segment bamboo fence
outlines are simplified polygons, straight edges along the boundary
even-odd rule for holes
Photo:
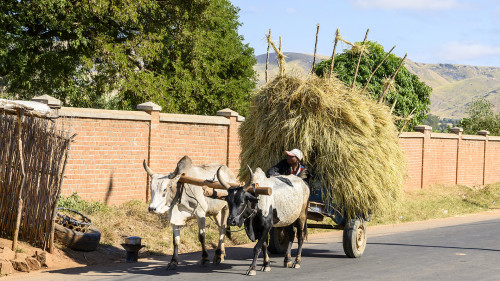
[[[60,192],[64,171],[72,137],[69,137],[69,132],[59,128],[55,122],[46,118],[41,118],[21,106],[17,108],[0,109],[0,236],[13,239],[12,249],[15,249],[18,236],[22,240],[52,252],[55,211]]]

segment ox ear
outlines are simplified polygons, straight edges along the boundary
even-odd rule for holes
[[[176,176],[185,173],[192,168],[193,164],[193,163],[190,157],[186,155],[177,163],[177,166],[174,172],[175,177]]]
[[[257,203],[259,200],[259,198],[258,198],[252,194],[248,192],[245,192],[245,196],[247,200],[253,203]]]

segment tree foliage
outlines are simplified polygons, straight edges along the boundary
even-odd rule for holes
[[[442,118],[436,115],[430,114],[428,114],[426,120],[425,118],[422,122],[423,125],[427,125],[432,127],[432,131],[437,132],[445,133],[450,131],[449,129],[456,126],[459,120],[450,118]]]
[[[414,117],[406,123],[402,120],[397,121],[398,126],[410,129],[419,124],[426,118],[430,103],[430,95],[432,88],[428,86],[415,75],[411,73],[403,66],[399,71],[395,79],[395,89],[385,94],[384,101],[391,108],[397,98],[397,102],[393,113],[402,118],[407,118],[410,114]],[[363,55],[360,63],[356,80],[356,86],[360,88],[364,87],[373,71],[386,55],[383,46],[375,42],[367,41],[366,46],[368,51]],[[385,86],[384,82],[392,77],[401,62],[401,58],[391,54],[380,67],[372,78],[367,89],[368,93],[377,99],[381,96],[384,90]],[[352,84],[353,79],[359,54],[355,49],[349,49],[335,56],[333,71],[337,77],[348,85]],[[315,68],[315,73],[321,76],[328,75],[331,62],[331,59],[320,62]]]
[[[488,101],[483,98],[473,100],[466,111],[467,117],[462,119],[459,123],[458,126],[462,127],[464,131],[463,134],[471,134],[475,135],[478,131],[483,130],[489,131],[491,135],[500,136],[500,113],[494,111],[494,106]]]
[[[48,94],[62,100],[65,105],[83,107],[133,109],[139,102],[152,101],[162,106],[164,111],[203,114],[213,114],[218,110],[227,106],[242,113],[246,110],[250,93],[255,87],[255,78],[253,49],[242,43],[243,38],[238,33],[238,9],[225,0],[129,0],[119,1],[97,0],[80,1],[70,0],[39,0],[35,1],[3,0],[0,4],[0,81],[5,87],[5,91],[14,98],[29,99],[36,95]]]

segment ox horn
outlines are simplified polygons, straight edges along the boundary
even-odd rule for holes
[[[217,177],[219,182],[224,189],[230,189],[231,187],[228,183],[223,180],[220,174],[220,171],[223,166],[222,167],[221,165],[217,171]]]
[[[148,167],[145,160],[143,162],[143,166],[145,170],[148,174],[149,176],[153,176],[155,173],[151,170],[152,169]]]
[[[247,166],[249,170],[250,175],[249,179],[245,185],[244,185],[243,189],[245,189],[249,187],[252,183],[253,182],[254,174],[252,170],[248,164]]]

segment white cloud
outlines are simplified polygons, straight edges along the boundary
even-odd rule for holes
[[[500,55],[500,46],[496,46],[486,45],[477,43],[451,42],[444,44],[438,54],[440,59],[448,61],[459,61],[475,59],[482,58],[489,56],[496,56]]]
[[[349,0],[356,6],[365,9],[369,9],[373,8],[385,10],[416,10],[420,11],[427,10],[447,10],[452,9],[459,6],[458,0]]]

